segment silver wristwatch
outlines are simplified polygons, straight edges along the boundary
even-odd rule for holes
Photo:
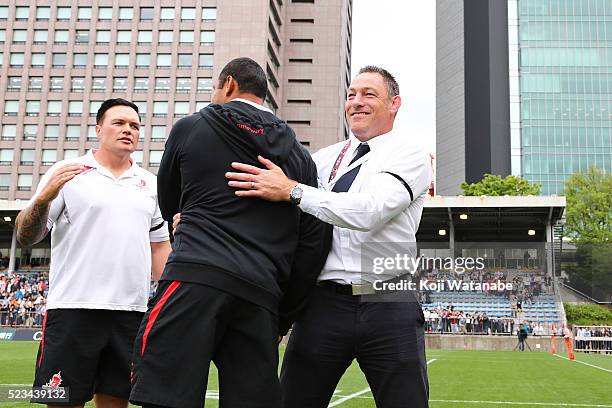
[[[299,186],[299,185],[294,186],[290,191],[290,201],[292,204],[299,205],[301,201],[303,194],[303,190]]]

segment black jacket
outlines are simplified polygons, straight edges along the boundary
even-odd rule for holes
[[[308,153],[298,142],[292,129],[272,114],[240,101],[232,101],[223,105],[213,104],[177,122],[170,133],[158,173],[158,200],[164,219],[170,221],[175,213],[181,212],[181,221],[174,236],[173,249],[161,279],[199,283],[215,287],[262,306],[276,313],[280,311],[279,329],[284,335],[295,318],[324,263],[331,245],[331,227],[301,211],[294,205],[287,202],[269,202],[259,199],[236,197],[234,189],[228,186],[225,172],[232,171],[231,163],[237,161],[261,167],[256,155],[262,155],[281,167],[287,176],[302,183],[317,186],[316,166]]]

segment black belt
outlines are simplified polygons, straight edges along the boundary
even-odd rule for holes
[[[362,284],[342,284],[328,280],[327,280],[317,282],[317,286],[329,289],[335,293],[346,295],[361,295],[374,294],[393,293],[393,291],[386,290],[382,291],[381,290],[375,291],[370,283]],[[398,282],[404,279],[411,280],[411,274],[406,274],[384,281],[386,282]]]
[[[329,289],[335,293],[346,295],[353,295],[353,285],[347,284],[342,284],[332,281],[326,280],[317,282],[317,286]]]

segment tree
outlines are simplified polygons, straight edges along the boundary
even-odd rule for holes
[[[591,167],[584,173],[574,173],[565,183],[566,209],[566,221],[563,234],[570,238],[576,246],[573,265],[565,269],[570,279],[570,284],[592,297],[601,301],[612,301],[612,175],[596,167]]]
[[[576,244],[596,244],[607,243],[612,244],[612,175],[592,165],[585,173],[574,173],[565,183],[565,195],[567,200],[565,232]]]
[[[465,196],[479,196],[483,195],[490,196],[502,196],[507,195],[511,196],[534,195],[539,195],[541,191],[541,185],[537,184],[531,184],[524,178],[517,176],[509,175],[503,178],[497,175],[485,174],[484,178],[479,182],[470,184],[463,182],[460,186],[463,190]]]

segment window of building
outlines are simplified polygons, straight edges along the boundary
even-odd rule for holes
[[[10,91],[19,91],[21,88],[22,83],[22,79],[21,77],[13,76],[9,76],[7,82],[7,90]]]
[[[211,54],[199,54],[199,67],[212,67],[213,65],[213,55]]]
[[[178,101],[174,103],[174,117],[182,117],[187,115],[190,113],[189,102],[182,101]]]
[[[0,165],[11,165],[13,161],[14,153],[14,149],[0,149]]]
[[[26,21],[29,17],[29,7],[27,6],[20,6],[15,8],[15,17],[17,21]]]
[[[157,67],[160,68],[166,68],[171,67],[171,54],[158,54],[157,57]]]
[[[6,102],[5,100],[4,115],[7,116],[15,116],[18,114],[19,108],[19,101],[7,100]]]
[[[152,43],[152,31],[148,30],[139,30],[138,33],[138,43],[141,44],[148,44]]]
[[[44,53],[32,53],[31,56],[31,66],[34,67],[44,67],[45,65],[46,58],[46,54]]]
[[[139,68],[147,68],[150,66],[151,62],[151,55],[149,54],[136,54],[136,67]]]
[[[158,102],[153,102],[153,116],[156,117],[166,117],[168,112],[168,102],[163,101],[156,101]]]
[[[67,58],[67,54],[65,53],[53,53],[52,56],[52,66],[55,68],[60,67],[64,67],[66,64]]]
[[[201,44],[213,44],[215,41],[215,32],[213,31],[201,31],[200,40]]]
[[[115,57],[115,67],[128,67],[129,65],[129,54],[116,54]]]
[[[150,7],[141,7],[140,10],[140,21],[152,21],[154,16],[154,8]]]
[[[163,151],[157,150],[151,150],[149,153],[149,165],[152,166],[159,166],[160,163],[163,155]]]
[[[10,184],[10,174],[0,174],[0,190],[5,191],[9,190]]]
[[[91,20],[92,16],[92,8],[90,7],[78,7],[78,10],[77,17],[79,21],[84,21]]]
[[[23,149],[21,150],[20,163],[22,165],[33,165],[33,164],[35,160],[35,150],[33,149]]]
[[[0,29],[0,44],[5,42],[6,40],[6,30],[4,29]]]
[[[195,33],[192,31],[180,31],[179,42],[182,43],[194,43],[195,41]]]
[[[40,112],[40,101],[36,101],[30,100],[31,101],[26,101],[26,115],[29,116],[38,116]]]
[[[145,92],[148,90],[149,86],[149,78],[147,77],[136,77],[134,83],[134,91],[137,92]]]
[[[102,101],[90,101],[89,115],[95,117],[102,103]]]
[[[20,174],[18,175],[17,186],[17,190],[20,191],[30,191],[32,186],[32,175],[30,174]]]
[[[215,8],[206,7],[202,9],[202,20],[216,20],[216,8]]]
[[[78,43],[88,43],[89,41],[89,31],[87,30],[78,30],[76,31],[75,42]]]
[[[35,140],[37,136],[38,130],[38,125],[36,124],[25,124],[23,130],[24,140]]]
[[[47,104],[47,116],[59,116],[61,115],[62,107],[62,102],[60,101],[48,101]]]
[[[48,41],[48,30],[34,30],[34,43],[37,44],[46,44]]]
[[[64,77],[60,77],[56,76],[54,77],[50,77],[49,82],[49,90],[52,91],[62,91],[64,88]]]
[[[88,60],[88,54],[84,53],[76,53],[74,54],[73,55],[73,67],[76,68],[81,68],[86,67]]]
[[[58,140],[59,134],[59,125],[45,125],[45,127],[44,140],[49,141],[54,141]]]
[[[10,141],[15,140],[16,134],[16,125],[4,125],[2,128],[2,140],[8,140]]]
[[[158,92],[168,92],[170,88],[170,78],[162,77],[157,77],[159,78],[155,78],[155,91]]]
[[[181,21],[191,21],[195,20],[196,14],[196,8],[185,7],[181,9]]]
[[[210,104],[210,102],[206,101],[197,101],[196,104],[196,111],[199,111],[204,108]]]
[[[31,91],[42,91],[43,79],[44,78],[37,76],[33,77],[29,77],[28,84],[28,90]]]
[[[27,30],[18,29],[14,29],[16,30],[13,30],[13,41],[12,39],[13,44],[24,44],[27,40]]]
[[[87,134],[86,132],[87,137],[87,141],[95,141],[97,140],[96,127],[95,125],[88,125],[87,128]]]
[[[162,44],[171,44],[173,41],[173,31],[167,30],[162,30],[164,31],[159,31],[159,43]]]
[[[166,126],[154,125],[151,128],[151,141],[157,142],[166,140],[167,134]]]
[[[69,39],[69,30],[56,30],[54,34],[54,42],[57,44],[64,44],[68,43]]]
[[[163,21],[173,21],[175,18],[175,12],[174,8],[168,7],[162,7],[160,10],[160,20]]]
[[[179,77],[177,78],[176,79],[176,86],[175,88],[177,93],[189,93],[191,89],[192,79],[189,77],[185,77],[183,78]]]
[[[140,165],[141,163],[142,165],[143,155],[143,151],[139,150],[135,150],[137,151],[132,152],[131,157],[134,162]]]
[[[192,66],[192,63],[193,59],[192,54],[178,54],[178,68],[188,68]]]
[[[57,161],[57,150],[53,149],[43,149],[42,152],[42,156],[41,161],[43,166],[47,166],[52,165]]]
[[[133,19],[133,15],[134,9],[131,7],[120,7],[119,10],[119,20],[122,21],[129,21]]]
[[[96,43],[99,44],[106,44],[110,42],[111,36],[111,31],[109,30],[96,30]]]
[[[98,20],[101,21],[111,21],[112,19],[112,7],[100,7],[98,10]]]
[[[197,89],[199,93],[205,92],[210,93],[212,92],[213,86],[212,78],[198,78]]]
[[[0,21],[4,21],[8,19],[8,6],[0,6]]]
[[[104,77],[93,77],[92,80],[92,91],[95,92],[102,92],[106,90],[106,78]]]
[[[145,101],[134,101],[134,104],[137,105],[140,116],[143,118],[146,116],[147,112],[147,102]]]
[[[127,89],[128,83],[128,79],[124,77],[114,77],[113,80],[113,91],[126,91]]]
[[[71,159],[73,159],[79,157],[79,151],[75,149],[65,149],[64,152],[64,160]]]
[[[4,66],[3,65],[3,59],[4,55],[1,51],[0,54],[0,67]]]
[[[69,101],[69,116],[81,116],[83,112],[83,102],[81,101]]]
[[[68,141],[77,141],[80,139],[81,133],[81,126],[79,125],[67,125],[66,127],[65,140]]]
[[[118,44],[127,44],[131,43],[131,34],[132,34],[130,30],[119,30],[117,33],[117,40],[116,40]]]
[[[39,6],[37,7],[36,8],[36,20],[39,21],[45,21],[49,20],[50,16],[50,7],[43,6]]]
[[[85,86],[85,78],[83,77],[72,77],[71,80],[71,91],[74,92],[84,92]],[[82,113],[82,108],[81,111]]]
[[[65,21],[70,20],[71,16],[71,7],[58,7],[57,10],[57,17],[56,17],[58,21]]]
[[[97,68],[104,68],[108,66],[108,54],[102,53],[98,53],[94,54],[94,66]]]

